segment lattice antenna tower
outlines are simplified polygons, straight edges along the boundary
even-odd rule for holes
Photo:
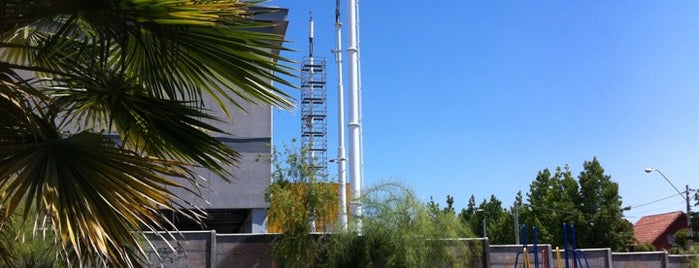
[[[310,166],[315,170],[316,178],[325,178],[327,174],[327,104],[326,77],[326,61],[324,57],[320,59],[314,59],[313,51],[314,25],[312,15],[309,20],[309,55],[303,59],[301,69],[301,77],[302,141],[302,146],[307,150],[309,159]]]

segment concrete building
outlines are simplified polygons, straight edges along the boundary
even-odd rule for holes
[[[209,219],[205,221],[205,229],[215,230],[219,233],[266,233],[266,211],[269,206],[264,197],[264,190],[271,184],[271,165],[270,161],[272,146],[272,107],[268,105],[254,105],[241,100],[240,104],[246,112],[231,106],[232,122],[209,122],[230,135],[216,137],[241,155],[237,167],[228,167],[232,176],[229,183],[206,170],[198,170],[199,175],[203,177],[200,190],[204,199],[199,198],[195,195],[181,189],[173,191],[178,196],[193,204],[192,208],[196,207],[204,209],[209,213]],[[274,27],[260,28],[255,30],[284,35],[286,31],[288,23],[287,19],[288,9],[261,7],[257,7],[261,10],[268,11],[256,16],[255,20],[274,22]],[[182,217],[171,215],[179,230],[203,230],[200,226]],[[219,110],[215,110],[210,113],[219,118],[226,118],[223,112]],[[206,103],[207,110],[218,106],[210,98]]]

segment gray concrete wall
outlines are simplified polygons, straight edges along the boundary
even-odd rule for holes
[[[692,259],[698,257],[695,255],[671,255],[664,251],[652,252],[627,252],[619,253],[613,252],[608,248],[600,248],[598,249],[579,249],[579,263],[578,267],[584,267],[601,268],[685,268]],[[515,245],[491,245],[489,249],[491,267],[495,268],[506,267],[514,267],[514,261],[518,252],[522,252],[521,246]],[[542,260],[539,267],[543,268],[552,267],[558,267],[557,263],[558,259],[555,250],[551,250],[550,245],[539,245],[540,248],[545,248],[551,252],[547,267]],[[573,259],[569,254],[568,263],[569,267],[573,268]],[[564,266],[565,253],[562,249],[560,253],[562,263]],[[533,254],[530,254],[530,267],[534,267],[532,258]],[[520,268],[523,263],[521,254],[519,260]],[[532,250],[531,245],[528,250]]]
[[[213,267],[273,267],[272,248],[272,242],[275,236],[273,235],[216,235],[215,264]]]
[[[685,268],[689,267],[688,263],[690,263],[695,259],[699,257],[699,256],[695,255],[668,255],[667,259],[668,263],[668,268]]]
[[[163,241],[157,234],[147,233],[155,248],[147,250],[148,258],[151,262],[150,267],[275,267],[272,256],[272,243],[277,234],[217,234],[211,231],[187,231],[180,234],[173,234],[178,240],[168,239]],[[614,253],[608,248],[600,249],[581,249],[588,261],[581,260],[582,267],[603,268],[685,268],[695,255],[670,255],[666,252],[634,252]],[[490,245],[485,252],[474,252],[474,257],[478,258],[473,264],[473,268],[489,267],[494,268],[500,268],[523,267],[522,245]],[[551,268],[558,267],[556,251],[549,245],[538,245],[539,268]],[[530,267],[534,267],[534,248],[528,245]],[[472,239],[483,245],[489,244],[481,239]],[[569,258],[569,268],[573,267],[572,258]],[[515,267],[515,260],[520,252],[519,259]],[[565,253],[561,251],[560,255],[562,259]],[[485,247],[475,247],[472,249],[481,249]]]
[[[212,267],[212,256],[210,250],[212,246],[212,237],[215,237],[215,233],[208,231],[184,232],[178,234],[171,234],[175,237],[168,237],[169,235],[165,233],[150,233],[148,237],[153,246],[146,251],[150,264],[145,267],[164,267],[175,268],[198,267]]]
[[[268,105],[258,105],[249,103],[239,98],[235,98],[241,108],[228,105],[230,119],[210,96],[204,95],[204,102],[209,113],[219,121],[209,120],[208,123],[221,130],[226,134],[213,133],[215,137],[240,154],[237,164],[226,168],[232,177],[227,178],[230,183],[205,169],[195,169],[198,175],[205,179],[199,181],[199,190],[203,198],[197,198],[195,194],[179,189],[172,190],[178,196],[183,197],[195,207],[209,209],[222,209],[233,208],[237,209],[266,208],[270,206],[265,202],[263,192],[271,183],[271,165],[270,161],[272,148],[272,107]]]
[[[178,234],[173,234],[178,240],[168,239],[164,240],[155,233],[148,233],[154,248],[147,250],[149,263],[148,267],[171,267],[175,268],[196,267],[273,267],[272,250],[272,242],[275,236],[268,234],[237,234],[233,235],[225,234],[217,234],[212,231],[189,231]],[[165,233],[158,234],[166,236]]]
[[[576,253],[580,264],[584,265],[583,267],[587,266],[592,267],[609,268],[613,267],[612,256],[612,252],[610,248],[600,248],[596,249],[579,249],[579,252]]]
[[[521,245],[490,245],[489,250],[489,260],[491,268],[510,268],[515,267],[515,262],[520,268],[525,264],[525,257],[523,251],[524,247]],[[534,267],[535,257],[540,261],[538,262],[542,264],[553,260],[552,255],[553,252],[550,245],[546,244],[537,245],[537,249],[538,255],[534,255],[535,250],[533,246],[529,245],[527,247],[527,257],[530,267]]]
[[[150,264],[145,267],[203,267],[275,267],[272,256],[272,242],[278,234],[217,234],[212,231],[186,231],[179,234],[173,234],[178,240],[168,239],[162,240],[166,233],[146,233],[154,247],[146,250]],[[481,239],[458,239],[458,241],[448,241],[451,243],[464,242],[475,245],[471,249],[481,251],[488,242]],[[475,252],[475,262],[468,268],[481,268],[486,267],[483,253]]]
[[[668,261],[668,256],[666,252],[660,251],[654,252],[640,252],[618,253],[612,253],[612,259],[615,268],[654,268],[667,267]]]

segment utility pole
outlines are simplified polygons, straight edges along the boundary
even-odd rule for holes
[[[651,172],[655,171],[661,175],[677,192],[684,200],[685,198],[686,206],[686,210],[687,226],[688,236],[691,238],[693,234],[692,232],[691,223],[691,219],[690,214],[691,210],[689,194],[690,192],[689,186],[687,184],[684,193],[679,190],[660,170],[653,168],[647,168],[643,170],[647,173],[651,173]]]
[[[520,244],[519,221],[519,205],[517,201],[515,201],[514,204],[514,226],[515,242],[516,244]]]
[[[690,190],[688,185],[686,185],[686,189],[685,194],[686,194],[685,198],[686,202],[687,224],[688,236],[689,234],[690,239],[691,239],[693,234],[691,224],[691,219],[690,214],[691,210],[690,201],[689,193],[690,195]]]

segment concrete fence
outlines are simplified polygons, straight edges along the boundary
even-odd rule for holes
[[[698,257],[697,255],[671,255],[667,252],[663,251],[645,252],[613,252],[608,248],[597,248],[595,249],[579,249],[578,255],[579,259],[577,267],[606,268],[684,268],[689,267],[690,262]],[[524,267],[523,248],[521,245],[491,245],[488,252],[490,263],[489,267],[493,268],[516,267],[514,268]],[[538,252],[539,268],[559,268],[559,255],[561,268],[565,267],[565,251],[560,249],[559,254],[547,244],[538,245]],[[527,249],[529,253],[529,267],[534,268],[534,250],[532,246],[528,246]],[[573,259],[570,254],[568,257],[568,267],[574,268]]]
[[[187,231],[176,234],[171,234],[175,237],[167,240],[169,244],[164,241],[156,233],[146,233],[154,248],[147,251],[150,262],[149,267],[171,267],[175,268],[196,267],[275,267],[272,256],[272,243],[277,234],[218,234],[213,231]],[[562,250],[558,251],[547,244],[539,244],[536,249],[530,244],[527,248],[527,257],[525,258],[522,245],[489,245],[487,239],[466,239],[475,241],[484,246],[470,247],[474,250],[483,250],[479,252],[471,252],[476,259],[472,268],[488,267],[493,268],[522,268],[526,259],[529,263],[529,267],[534,268],[535,260],[538,260],[539,268],[558,268],[559,256],[562,262],[566,253]],[[612,252],[608,247],[599,249],[580,249],[580,267],[610,268],[685,268],[697,255],[671,255],[664,251],[652,252],[626,252],[622,253]],[[573,267],[572,259],[569,254],[569,268]]]
[[[148,237],[154,247],[147,252],[150,263],[149,267],[183,268],[188,267],[273,267],[272,252],[272,242],[275,236],[271,234],[218,234],[213,231],[189,231],[173,234],[174,238],[163,241],[157,234],[149,233]]]

